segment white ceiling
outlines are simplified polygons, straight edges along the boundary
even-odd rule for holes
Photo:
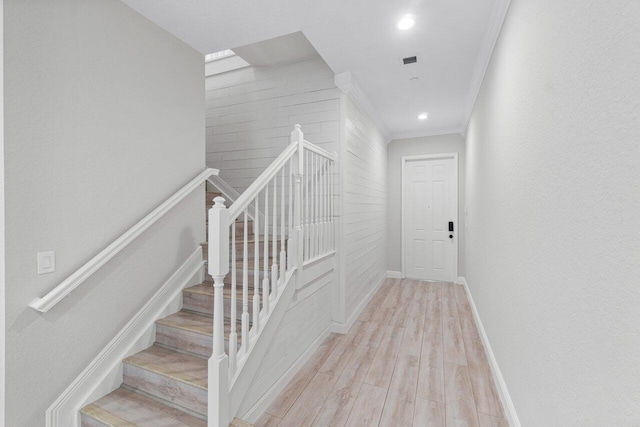
[[[487,64],[510,0],[264,0],[260,1],[242,0],[227,1],[201,0],[122,0],[128,5],[204,54],[248,45],[299,31],[303,33],[320,55],[335,73],[351,72],[361,91],[360,98],[367,99],[372,114],[390,138],[464,132]],[[415,26],[405,32],[396,28],[398,19],[409,13],[415,16]],[[418,64],[402,65],[402,57],[418,55]],[[430,115],[426,121],[419,121],[416,116],[424,111]],[[417,82],[410,82],[411,77],[419,77]]]

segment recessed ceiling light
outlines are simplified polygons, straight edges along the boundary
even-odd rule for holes
[[[420,79],[417,77],[413,77],[409,80],[412,82],[416,82]]]
[[[419,120],[426,120],[428,116],[428,114],[426,113],[421,113],[418,117]]]
[[[399,21],[398,22],[397,27],[401,30],[407,30],[413,27],[415,23],[414,17],[410,15],[406,15]]]

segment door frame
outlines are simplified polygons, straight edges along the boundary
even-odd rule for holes
[[[432,154],[418,155],[402,156],[401,161],[401,184],[402,188],[401,193],[401,272],[402,278],[406,278],[405,245],[406,235],[405,231],[406,223],[405,200],[406,199],[405,176],[405,169],[406,163],[410,161],[421,160],[454,159],[454,181],[455,189],[454,206],[455,212],[454,219],[457,229],[454,241],[454,283],[458,281],[458,277],[459,267],[458,263],[459,235],[460,225],[459,218],[459,186],[458,163],[458,152],[452,152],[450,153]]]

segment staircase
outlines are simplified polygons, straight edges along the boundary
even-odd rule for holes
[[[244,427],[251,425],[235,418],[258,372],[289,305],[294,297],[297,284],[302,282],[305,267],[335,252],[334,193],[334,167],[337,156],[305,140],[298,124],[291,134],[291,142],[254,182],[240,195],[228,195],[230,187],[209,180],[219,172],[215,168],[205,170],[43,298],[35,299],[30,306],[41,312],[47,311],[169,210],[206,181],[226,193],[206,192],[207,226],[207,242],[202,243],[205,272],[203,282],[182,290],[182,310],[155,321],[155,343],[150,347],[122,360],[123,382],[118,389],[80,409],[81,426],[160,426]],[[59,419],[62,403],[52,408],[52,418]],[[75,417],[81,402],[66,418]]]
[[[206,274],[204,282],[183,290],[182,310],[156,321],[156,340],[154,345],[125,359],[123,363],[123,383],[118,389],[81,409],[81,425],[89,427],[118,426],[132,426],[167,427],[172,426],[207,427],[208,375],[208,359],[212,353],[213,327],[212,319],[214,303],[213,279]],[[225,325],[231,325],[231,305],[236,303],[236,322],[241,321],[243,295],[241,287],[237,288],[235,298],[231,294],[231,287],[225,287],[224,301]],[[236,244],[235,265],[230,265],[231,269],[241,269],[237,277],[242,277],[242,268],[244,243],[238,240]],[[220,193],[206,192],[207,211],[213,204],[213,200]],[[235,228],[238,236],[244,236],[244,221],[238,221]],[[253,288],[254,278],[252,273],[249,277],[249,301],[253,300]],[[252,425],[234,418],[231,425],[237,427]],[[225,351],[229,349],[229,326],[225,331]],[[208,243],[203,243],[203,258],[207,263]],[[248,233],[252,233],[252,223],[248,222]],[[231,284],[231,274],[224,282]],[[240,341],[242,332],[240,328],[237,335]],[[250,301],[250,313],[254,309]]]

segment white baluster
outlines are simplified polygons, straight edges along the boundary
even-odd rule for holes
[[[246,209],[244,212],[243,255],[243,309],[241,321],[242,332],[242,336],[241,340],[242,344],[242,350],[245,355],[248,351],[249,323],[249,307],[248,284],[248,217]]]
[[[224,339],[224,277],[229,273],[229,213],[224,204],[224,198],[218,197],[214,199],[215,204],[209,211],[209,231],[208,270],[214,281],[213,340],[212,355],[208,362],[208,379],[209,389],[214,391],[208,394],[208,421],[215,426],[226,426],[230,423],[229,414],[229,361],[225,352]]]
[[[263,283],[263,309],[266,316],[269,312],[269,301],[270,297],[269,280],[269,232],[268,228],[269,220],[269,214],[268,210],[269,206],[269,188],[267,184],[265,188],[264,227],[264,240],[263,263],[264,274]]]
[[[291,252],[291,248],[290,244],[293,231],[293,196],[294,192],[293,181],[293,176],[294,158],[296,157],[295,154],[289,162],[289,201],[288,224],[288,229],[287,254],[287,267],[285,271],[291,270],[292,264],[290,260]]]
[[[237,312],[236,289],[237,284],[236,265],[236,221],[234,220],[231,226],[231,255],[232,259],[231,264],[232,264],[231,273],[231,296],[230,319],[231,329],[229,337],[229,365],[231,378],[235,374],[237,363],[237,333],[236,328],[237,320]]]
[[[273,233],[272,238],[272,255],[271,278],[271,285],[272,289],[271,294],[272,299],[277,298],[278,286],[278,269],[277,260],[278,256],[277,249],[277,236],[278,238],[277,230],[278,226],[277,203],[277,174],[273,179],[273,214],[272,229]]]
[[[335,226],[334,219],[335,221],[334,210],[334,206],[335,200],[334,193],[335,195],[334,171],[334,167],[335,163],[333,160],[331,163],[331,196],[330,203],[331,207],[330,214],[330,219],[331,223],[330,232],[331,245],[330,246],[331,250],[335,250]]]
[[[309,161],[309,152],[303,149],[305,148],[300,148],[303,154],[304,164],[304,174],[302,175],[303,181],[303,186],[305,195],[304,206],[305,206],[303,230],[304,260],[309,259],[309,240],[310,200],[310,189],[309,172],[310,168]]]
[[[317,176],[316,163],[316,157],[314,152],[310,152],[311,166],[310,173],[311,171],[311,185],[312,189],[311,191],[312,195],[311,200],[311,214],[310,245],[310,249],[309,258],[312,259],[315,257],[316,253],[315,249],[316,233],[315,234],[316,229],[317,211],[316,212],[317,200],[316,196],[317,194],[317,184],[316,180]]]
[[[254,247],[254,273],[253,317],[252,332],[257,333],[260,329],[259,319],[260,307],[260,285],[259,262],[259,245],[260,241],[259,230],[259,199],[257,195],[254,202],[254,218],[253,225]]]
[[[303,211],[306,199],[302,197],[306,186],[304,177],[305,169],[305,155],[303,134],[299,125],[295,125],[293,132],[291,134],[291,142],[297,144],[298,148],[297,155],[293,156],[291,166],[294,170],[295,176],[295,192],[293,198],[294,207],[293,210],[293,228],[292,235],[289,242],[289,252],[290,266],[295,266],[297,269],[296,276],[296,280],[299,280],[303,268],[304,252],[304,245]]]
[[[325,226],[327,221],[326,213],[327,207],[327,200],[326,196],[327,192],[326,185],[327,172],[325,169],[325,165],[328,163],[324,157],[320,157],[320,179],[321,185],[320,196],[321,200],[320,205],[320,216],[321,220],[320,225],[320,238],[318,243],[319,251],[320,255],[324,254],[324,251],[326,228]]]
[[[330,162],[327,158],[325,161],[325,214],[324,251],[325,253],[329,251],[329,228],[330,218],[329,214],[330,196],[330,189],[329,182],[330,176],[329,172]]]
[[[279,276],[279,283],[284,283],[285,279],[286,270],[285,233],[286,228],[285,219],[285,211],[286,213],[285,204],[285,166],[283,166],[281,173],[281,212],[280,235],[280,255],[279,264],[280,271]]]

